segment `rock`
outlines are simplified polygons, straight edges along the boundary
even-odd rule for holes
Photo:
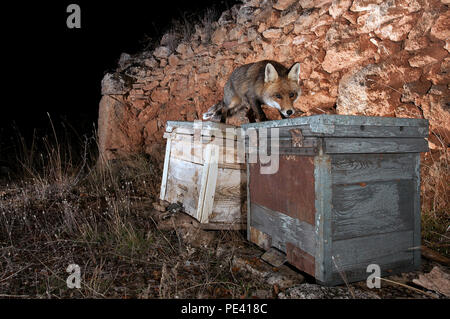
[[[287,9],[288,8],[296,2],[296,0],[277,0],[275,4],[274,3],[273,8],[277,9],[282,11]]]
[[[389,23],[385,24],[375,31],[376,35],[383,39],[388,39],[392,41],[396,41],[397,42],[405,39],[410,31],[413,27],[417,19],[416,15],[407,15],[397,19]]]
[[[361,44],[359,40],[355,40],[351,41],[347,41],[341,42],[333,46],[326,51],[326,55],[322,64],[323,69],[329,73],[332,73],[344,69],[351,67],[364,61],[373,56],[373,54],[376,50],[375,46],[369,46],[366,50],[362,50]]]
[[[103,78],[101,84],[101,95],[123,95],[130,91],[132,86],[132,82],[131,78],[119,73],[107,73]]]
[[[333,0],[333,1],[329,9],[329,14],[335,19],[340,16],[349,9],[349,8],[352,4],[352,0]]]
[[[143,142],[141,127],[129,107],[125,102],[122,97],[113,97],[105,94],[100,101],[98,122],[99,126],[99,152],[102,157],[107,160],[123,157],[132,154],[138,153]]]
[[[405,50],[416,50],[426,48],[428,44],[428,38],[424,37],[426,33],[430,30],[434,23],[434,22],[438,17],[438,12],[434,11],[427,11],[423,12],[415,25],[411,30],[408,35],[408,37],[405,41]]]
[[[282,32],[281,29],[268,29],[263,32],[263,36],[268,39],[275,39],[280,37]]]
[[[227,30],[225,27],[221,27],[217,29],[216,29],[212,35],[211,38],[211,42],[214,44],[218,45],[226,41],[227,39]]]
[[[443,15],[439,16],[435,23],[431,29],[430,34],[435,37],[441,40],[445,40],[449,38],[450,38],[450,10],[447,10]]]
[[[313,24],[315,22],[318,20],[319,14],[318,10],[315,10],[311,9],[309,10],[305,10],[298,18],[295,22],[294,29],[294,33],[296,34],[300,34],[303,32],[309,32],[309,29]]]
[[[413,279],[414,283],[423,287],[427,289],[435,291],[446,296],[450,298],[450,274],[443,271],[441,267],[436,266],[427,274],[419,275],[419,279]]]
[[[99,141],[101,153],[111,158],[137,152],[146,152],[157,158],[164,157],[164,126],[168,120],[197,120],[210,107],[222,99],[224,85],[232,71],[239,65],[265,59],[274,59],[288,66],[300,61],[302,95],[295,104],[296,116],[319,114],[345,114],[428,118],[430,125],[430,141],[437,152],[450,143],[449,94],[450,45],[448,1],[430,0],[352,0],[312,0],[290,1],[245,0],[244,4],[239,4],[222,13],[219,21],[209,24],[210,30],[197,25],[193,37],[188,41],[180,42],[174,51],[169,36],[165,36],[162,44],[153,51],[121,56],[116,70],[106,74],[102,81],[102,97],[99,113]],[[249,122],[245,108],[228,118],[226,122],[238,125]],[[269,119],[279,119],[279,111],[262,106]]]
[[[159,59],[163,59],[167,58],[170,54],[170,49],[168,47],[164,46],[160,46],[155,49],[153,53],[154,56]]]
[[[371,64],[361,68],[351,71],[343,76],[339,83],[337,106],[337,110],[338,114],[360,115],[373,116],[393,116],[395,113],[395,108],[400,105],[401,89],[405,81],[409,82],[413,82],[418,80],[421,74],[420,70],[417,71],[405,64],[401,65],[396,64],[403,60],[392,62],[387,62],[380,64]]]
[[[357,22],[359,27],[358,30],[361,33],[366,33],[377,30],[384,24],[393,20],[399,18],[403,17],[407,11],[406,9],[402,10],[395,7],[395,3],[392,1],[388,1],[378,4],[370,4],[364,7],[369,10],[359,10],[365,12],[357,18]],[[352,8],[354,7],[355,3],[354,1]]]
[[[294,287],[288,289],[284,292],[278,293],[278,298],[283,299],[379,299],[378,295],[361,291],[361,290],[352,288],[352,292],[349,288],[333,287],[327,287],[321,286],[314,284],[304,283],[304,284]]]
[[[119,66],[119,71],[125,70],[131,63],[132,65],[133,60],[131,57],[131,55],[126,53],[122,53],[120,57],[118,62]]]
[[[156,88],[158,89],[153,90],[151,96],[152,101],[159,104],[164,104],[168,102],[169,100],[169,91],[166,89],[160,88]]]
[[[297,20],[298,16],[298,13],[295,11],[291,11],[293,12],[289,12],[281,17],[279,20],[278,26],[281,28],[293,23]]]
[[[446,56],[448,55],[448,52],[443,49],[439,47],[429,47],[426,49],[422,50],[418,52],[412,57],[409,60],[409,65],[413,67],[423,67],[437,62],[441,60]]]
[[[170,66],[177,66],[180,60],[176,55],[173,54],[169,56],[168,62]]]

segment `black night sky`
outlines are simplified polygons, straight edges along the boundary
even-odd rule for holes
[[[146,36],[158,40],[170,26],[173,20],[187,14],[200,13],[207,8],[215,7],[219,12],[231,6],[233,2],[229,0],[215,1],[208,0],[194,1],[123,1],[117,2],[101,0],[67,1],[17,1],[12,4],[2,4],[2,51],[3,77],[2,92],[3,96],[0,126],[0,139],[4,141],[11,132],[11,126],[16,126],[24,136],[29,136],[34,128],[44,132],[49,129],[48,111],[55,124],[65,121],[75,128],[78,134],[89,134],[97,120],[98,105],[100,98],[100,83],[105,72],[115,69],[121,52],[136,53],[143,49]],[[70,3],[78,4],[81,9],[81,29],[68,29],[66,25],[67,14],[66,9]]]

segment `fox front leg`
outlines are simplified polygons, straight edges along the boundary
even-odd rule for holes
[[[267,119],[267,118],[261,106],[262,105],[260,101],[256,98],[248,98],[248,101],[251,108],[252,109],[255,116],[260,122],[262,121],[266,121]]]

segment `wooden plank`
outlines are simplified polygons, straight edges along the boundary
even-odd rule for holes
[[[424,152],[428,151],[428,144],[425,139],[409,138],[325,138],[325,150],[328,154],[351,153],[389,153]]]
[[[194,141],[194,136],[182,135],[175,135],[172,139],[172,147],[171,156],[182,160],[200,164],[204,163],[205,156],[204,152],[208,144],[216,144],[219,148],[219,167],[226,167],[238,169],[245,169],[245,159],[242,154],[238,154],[238,146],[242,149],[245,147],[238,145],[239,142],[233,141],[233,144],[227,143],[223,140],[219,140],[209,143],[198,141]]]
[[[289,216],[314,225],[315,219],[315,195],[314,164],[314,157],[298,156],[280,156],[278,170],[275,174],[261,174],[261,163],[250,164],[251,184],[250,190],[252,202],[268,208],[269,209],[280,212]]]
[[[205,162],[203,166],[201,185],[199,196],[197,214],[197,219],[202,223],[208,223],[209,219],[209,215],[211,214],[213,205],[216,185],[217,179],[218,163],[218,159],[219,147],[213,144],[208,144],[205,149]]]
[[[320,156],[316,156],[314,160],[314,166],[315,192],[316,196],[315,201],[316,212],[315,217],[315,234],[316,248],[315,259],[315,279],[325,282],[330,280],[331,272],[330,274],[331,264],[332,243],[331,228],[332,192],[331,173],[331,159],[328,155],[322,154]],[[321,153],[323,152],[321,147]]]
[[[246,184],[247,204],[247,239],[248,241],[252,241],[251,234],[251,217],[252,213],[251,208],[250,185],[251,185],[250,174],[250,169],[249,156],[247,152],[246,152],[245,156],[246,160]]]
[[[311,275],[311,276],[315,276],[316,272],[315,271],[315,258],[311,255],[287,241],[286,245],[287,255],[287,259],[290,264],[303,271]]]
[[[352,269],[359,265],[365,265],[365,267],[370,264],[378,264],[381,266],[386,263],[391,263],[401,261],[413,261],[413,251],[412,249],[414,245],[413,238],[414,235],[412,230],[405,231],[386,233],[340,240],[334,240],[332,246],[332,254],[341,270]]]
[[[336,126],[375,126],[384,127],[388,126],[397,127],[420,127],[427,129],[429,124],[428,120],[424,119],[399,118],[387,117],[358,116],[348,115],[337,115],[323,114],[321,115],[317,115],[279,120],[245,124],[240,126],[246,130],[250,128],[261,129],[259,128],[288,127],[286,126],[296,127],[304,125],[308,125],[315,133],[326,133],[330,136],[334,136]]]
[[[414,196],[414,180],[397,180],[399,181],[378,182],[347,185],[333,185],[332,212],[332,237],[333,241],[356,237],[365,236],[398,231],[413,230],[414,218],[414,201],[410,199]]]
[[[331,157],[332,173],[332,184],[354,184],[368,182],[413,179],[415,175],[414,167],[416,154],[405,153],[401,154],[336,154]]]
[[[272,239],[271,245],[286,253],[286,244],[288,241],[314,257],[316,249],[315,245],[314,226],[307,223],[291,217],[279,212],[273,211],[263,206],[251,202],[251,218],[250,223],[251,227],[256,228],[260,231],[269,235]]]
[[[332,286],[344,284],[343,276],[345,276],[345,279],[348,283],[362,281],[366,281],[368,277],[371,273],[367,273],[367,262],[353,265],[351,267],[347,267],[343,270],[338,271],[334,268],[333,271],[328,282],[319,282],[320,284],[328,286]],[[391,276],[397,274],[404,272],[408,272],[413,271],[419,269],[414,266],[412,262],[408,259],[394,262],[389,262],[385,260],[388,258],[380,258],[377,263],[381,268],[381,277]]]
[[[414,167],[414,190],[412,193],[412,200],[414,204],[412,217],[414,221],[414,242],[413,242],[415,249],[413,253],[414,257],[414,266],[419,268],[421,264],[421,251],[417,248],[421,247],[421,207],[420,196],[421,192],[420,187],[420,154],[416,154],[414,162],[415,166]]]
[[[247,226],[249,229],[248,235],[249,239],[248,238],[249,241],[254,243],[265,250],[269,250],[272,246],[272,240],[271,236],[250,225],[250,227],[247,223]]]
[[[244,218],[242,206],[245,199],[245,180],[246,176],[240,171],[218,168],[218,174],[214,199],[214,203],[212,212],[209,216],[209,222],[214,223],[241,223]],[[180,201],[187,213],[197,219],[198,202],[203,171],[203,166],[198,164],[182,161],[172,157],[168,175],[168,179],[166,195],[166,200],[170,202],[175,202]]]
[[[212,136],[221,139],[227,139],[236,140],[240,133],[238,128],[227,128],[223,130],[215,128],[194,128],[178,127],[173,129],[173,131],[169,132],[168,131],[165,133],[172,134],[188,136],[192,136],[196,135],[201,136],[203,141],[210,141]]]
[[[171,140],[172,139],[168,138],[166,144],[165,158],[164,160],[163,173],[162,180],[161,184],[160,197],[161,200],[165,200],[167,182],[168,172],[170,160],[171,146]]]
[[[245,223],[245,202],[246,192],[245,188],[246,184],[246,175],[245,171],[218,168],[218,174],[214,199],[214,204],[212,212],[209,216],[209,223]]]
[[[168,172],[166,193],[165,200],[172,203],[181,202],[186,212],[190,215],[196,218],[196,214],[198,205],[199,191],[200,190],[203,166],[198,164],[182,161],[175,158],[170,158],[170,168]]]
[[[363,125],[334,125],[334,132],[331,134],[314,132],[309,125],[301,125],[299,126],[293,126],[279,127],[279,138],[286,138],[290,137],[292,129],[300,129],[304,137],[324,137],[328,136],[333,137],[356,137],[385,138],[389,137],[396,138],[394,137],[407,138],[424,138],[428,136],[428,127],[412,126],[385,126]],[[270,130],[268,130],[268,134],[270,137]]]

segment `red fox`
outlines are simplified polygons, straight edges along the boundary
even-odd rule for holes
[[[245,107],[250,106],[248,117],[252,122],[255,115],[259,121],[265,121],[266,117],[261,107],[263,103],[278,110],[283,118],[287,118],[294,114],[293,104],[301,94],[301,90],[299,83],[300,63],[295,63],[289,70],[277,61],[266,60],[244,65],[237,68],[233,71],[224,88],[224,95],[222,101],[212,106],[207,112],[203,114],[203,119],[216,121],[225,122],[227,116],[232,114]]]

